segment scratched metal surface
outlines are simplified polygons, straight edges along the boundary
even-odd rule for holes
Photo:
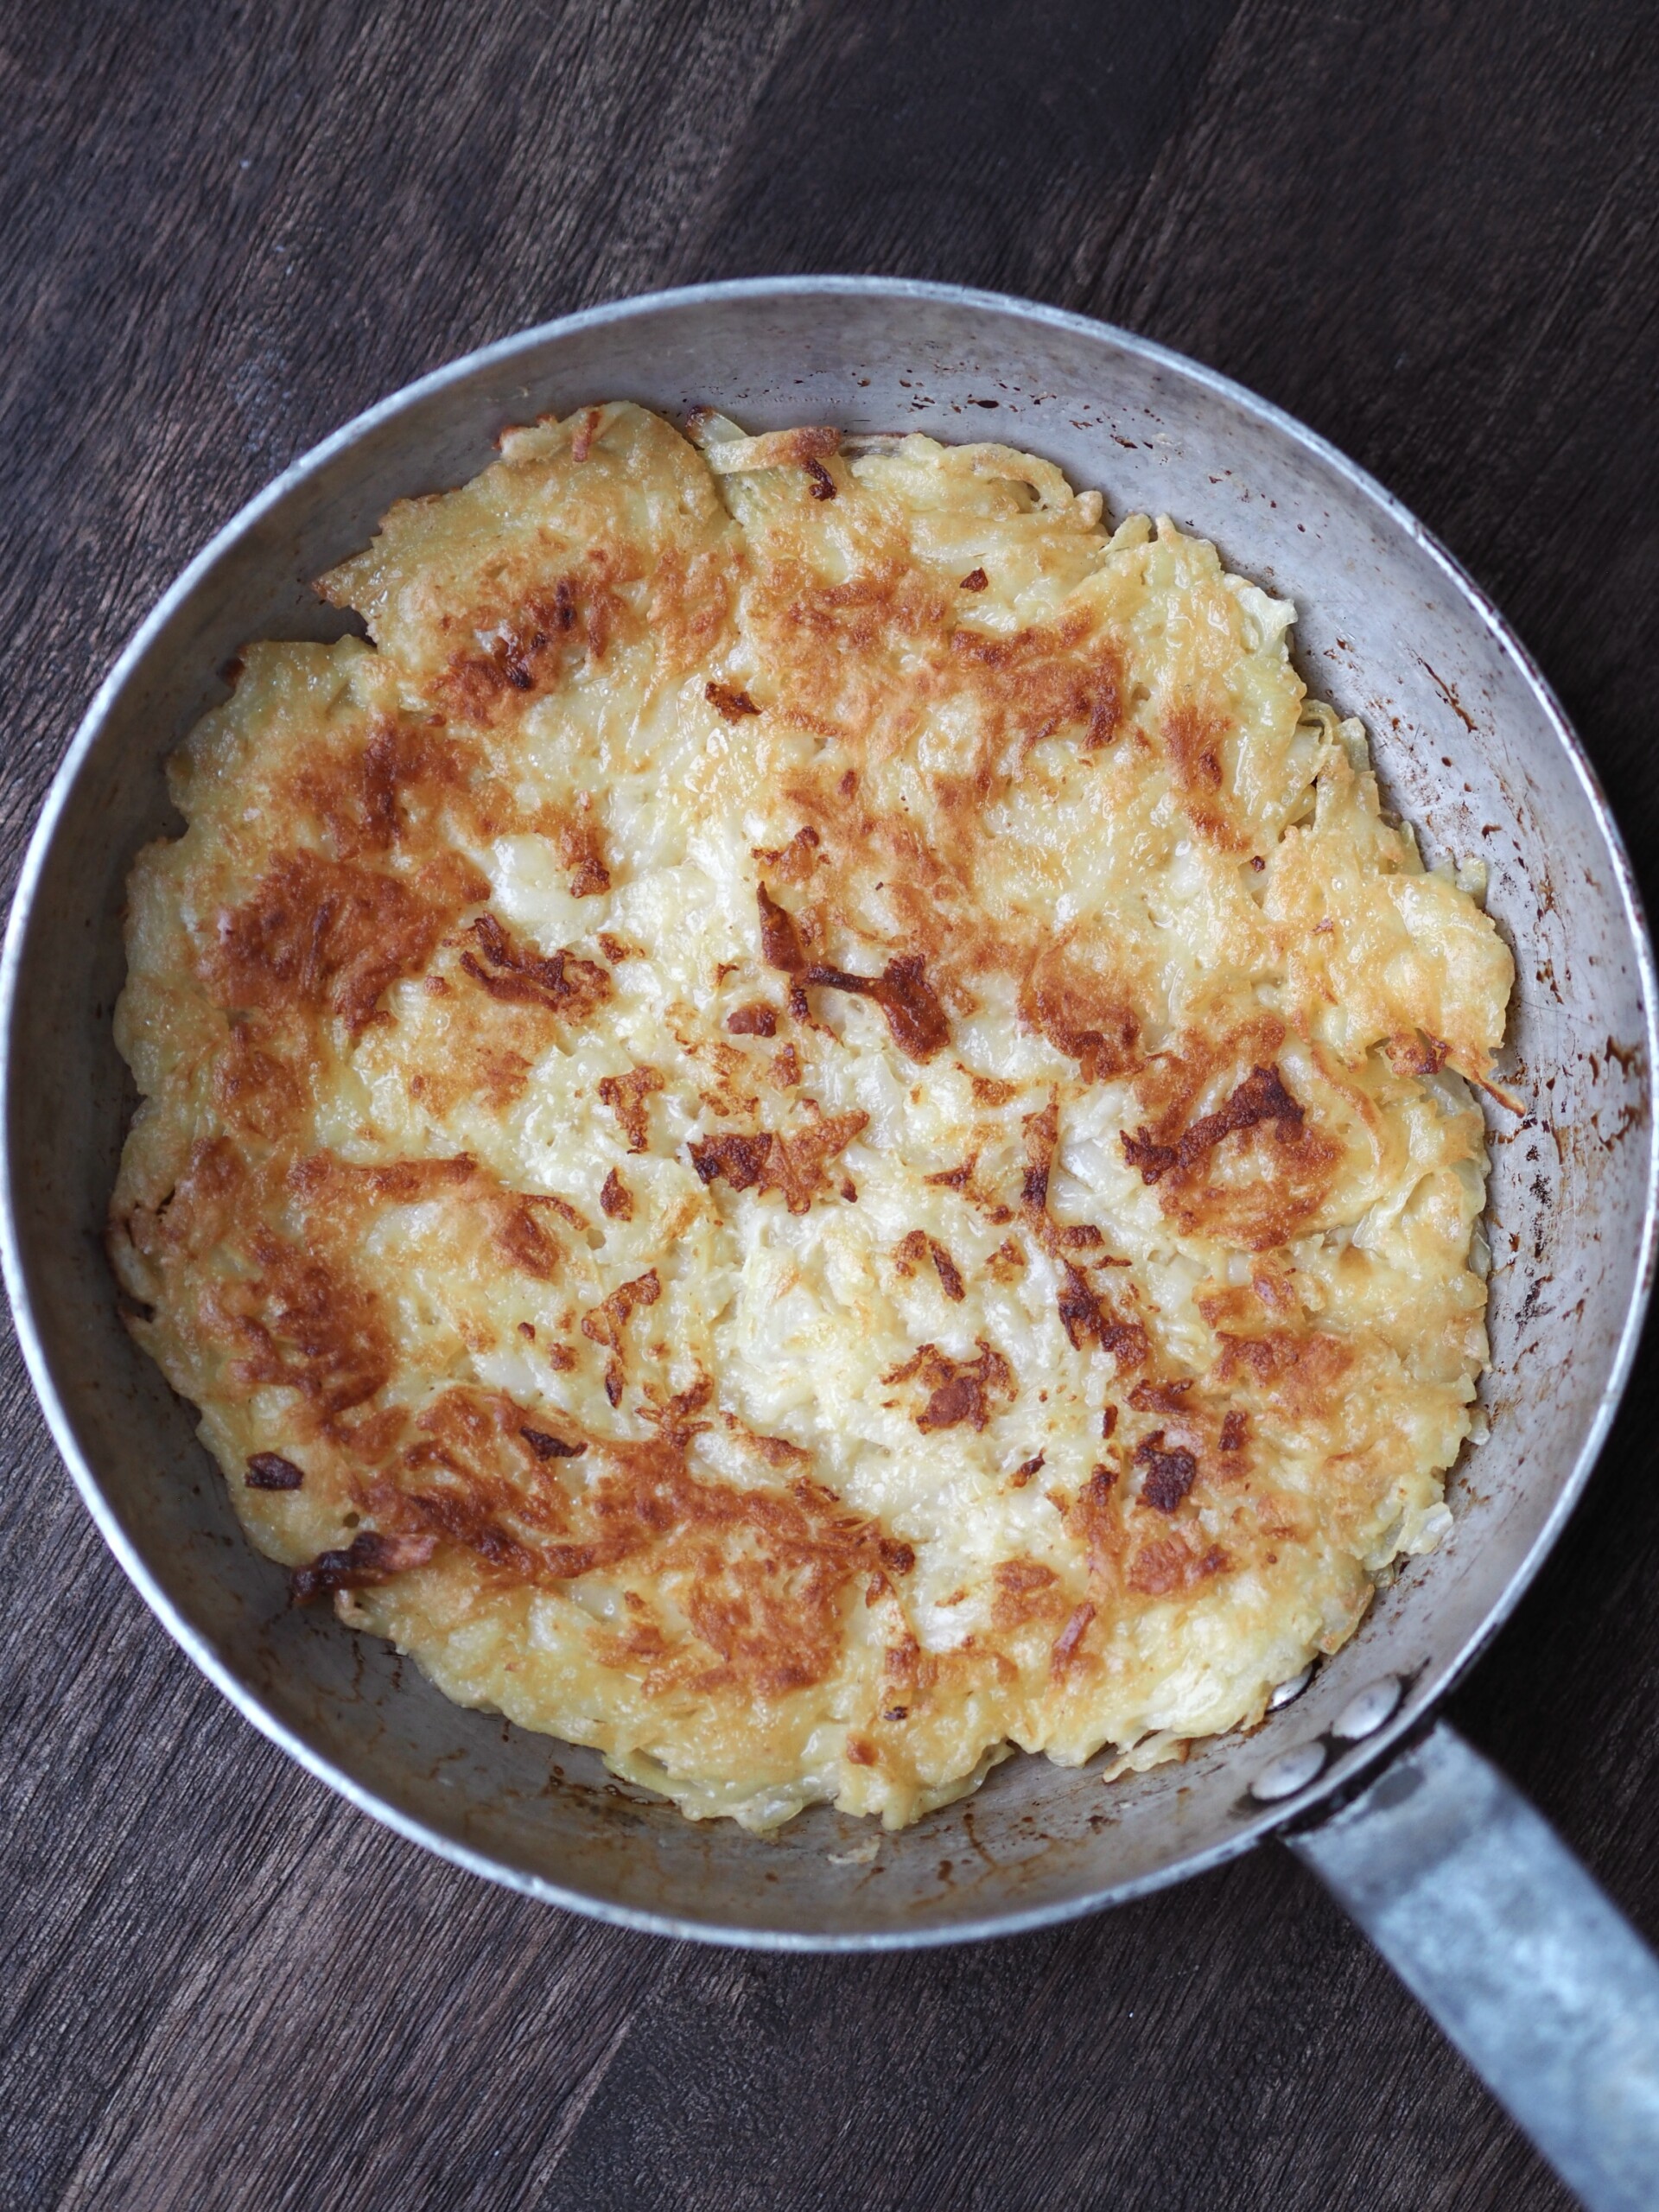
[[[1631,1326],[1652,1160],[1649,1020],[1627,882],[1590,781],[1539,681],[1480,600],[1403,513],[1329,450],[1214,377],[1099,326],[939,289],[802,283],[671,297],[509,341],[378,410],[300,466],[194,569],[88,721],[13,955],[9,1107],[13,1287],[27,1284],[37,1368],[59,1398],[58,1433],[120,1553],[173,1630],[252,1717],[360,1803],[461,1860],[543,1896],[660,1927],[759,1942],[911,1942],[1032,1923],[1125,1897],[1239,1850],[1414,1724],[1519,1591],[1587,1464]],[[1428,855],[1487,859],[1491,909],[1516,948],[1521,982],[1503,1076],[1530,1110],[1492,1109],[1491,1440],[1468,1452],[1454,1478],[1452,1538],[1402,1574],[1351,1645],[1255,1737],[1207,1745],[1185,1764],[1118,1785],[1022,1757],[997,1770],[979,1796],[875,1847],[861,1825],[820,1808],[764,1843],[719,1824],[700,1827],[606,1776],[595,1758],[453,1708],[385,1649],[283,1605],[283,1578],[246,1548],[188,1415],[121,1332],[96,1239],[122,1129],[123,1077],[109,1039],[123,880],[135,847],[168,823],[159,761],[220,688],[215,672],[250,636],[327,634],[308,579],[364,540],[391,499],[457,482],[481,466],[504,423],[620,393],[675,410],[710,401],[755,428],[826,419],[853,431],[917,428],[1027,444],[1105,492],[1110,512],[1148,508],[1215,537],[1229,563],[1298,602],[1298,656],[1313,690],[1365,718],[1390,800],[1422,828]],[[1385,1675],[1408,1685],[1393,1723],[1362,1752],[1334,1745],[1329,1724],[1356,1691]],[[1248,1795],[1250,1780],[1281,1753],[1323,1738],[1332,1751],[1315,1786],[1266,1810]]]

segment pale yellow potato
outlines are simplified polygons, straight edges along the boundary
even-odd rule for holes
[[[1103,506],[1030,455],[906,437],[845,452],[821,429],[753,439],[708,415],[685,437],[640,408],[613,404],[505,435],[499,461],[460,492],[403,505],[323,588],[365,616],[374,643],[259,645],[172,767],[187,833],[137,861],[118,1038],[143,1094],[111,1206],[111,1249],[142,1342],[194,1404],[252,1540],[352,1624],[396,1640],[449,1696],[584,1745],[683,1808],[764,1830],[820,1799],[899,1825],[972,1788],[1013,1747],[1135,1768],[1260,1716],[1274,1688],[1350,1635],[1392,1560],[1435,1543],[1485,1353],[1484,1285],[1470,1260],[1486,1168],[1477,1083],[1502,1039],[1512,964],[1478,903],[1381,817],[1362,728],[1307,701],[1286,651],[1292,607],[1224,571],[1211,545]]]

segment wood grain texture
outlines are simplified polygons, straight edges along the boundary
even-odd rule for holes
[[[1659,818],[1651,703],[1659,652],[1659,443],[1654,411],[1659,53],[1640,5],[1334,7],[1327,0],[988,1],[672,0],[671,5],[156,0],[147,9],[0,4],[1,448],[7,467],[0,587],[0,856],[10,879],[49,772],[117,645],[185,558],[278,467],[365,403],[479,341],[600,298],[699,276],[797,269],[880,270],[992,284],[1109,316],[1198,354],[1302,416],[1377,473],[1445,537],[1515,617],[1586,735],[1655,893]],[[0,2207],[907,2207],[1551,2208],[1568,2202],[1373,1955],[1286,1857],[1272,1852],[1093,1923],[982,1948],[855,1962],[727,1955],[616,1933],[533,1907],[434,1862],[344,1808],[238,1721],[142,1611],[73,1499],[9,1345],[0,1369],[0,1758],[7,1826],[0,1902]],[[1532,1596],[1457,1700],[1457,1718],[1535,1796],[1641,1926],[1659,1935],[1659,1491],[1651,1481],[1649,1359],[1582,1510]]]

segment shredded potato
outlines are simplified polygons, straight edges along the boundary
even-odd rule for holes
[[[1129,1770],[1261,1717],[1274,1688],[1351,1635],[1390,1561],[1435,1542],[1485,1354],[1484,1285],[1469,1263],[1487,1164],[1475,1101],[1502,1039],[1512,963],[1480,907],[1381,814],[1362,728],[1307,700],[1286,648],[1294,609],[1224,570],[1211,545],[1136,515],[1108,530],[1098,495],[1008,448],[772,432],[608,404],[505,435],[498,462],[458,492],[404,504],[322,588],[365,616],[372,642],[258,645],[170,770],[187,830],[137,861],[118,1038],[142,1093],[111,1205],[110,1249],[141,1341],[190,1402],[252,1541],[349,1624],[396,1641],[450,1697],[583,1745],[685,1810],[766,1830],[817,1800],[900,1825],[973,1788],[1014,1747]]]

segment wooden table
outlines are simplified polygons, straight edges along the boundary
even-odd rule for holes
[[[142,10],[9,1],[1,12],[5,558],[0,578],[6,732],[0,830],[13,869],[46,781],[116,647],[186,557],[280,466],[368,402],[476,343],[609,296],[720,274],[831,269],[925,274],[1037,296],[1124,323],[1213,363],[1307,420],[1382,477],[1456,550],[1514,617],[1576,718],[1645,868],[1659,830],[1659,454],[1654,412],[1659,54],[1643,6],[1332,5],[1332,0],[644,0],[151,3]],[[9,1349],[0,1662],[6,1840],[0,1895],[0,2202],[8,2207],[755,2207],[1534,2208],[1568,2201],[1361,1940],[1277,1849],[1094,1923],[988,1948],[850,1961],[736,1955],[624,1935],[538,1908],[451,1871],[349,1811],[255,1736],[179,1656],[126,1586],[75,1500]],[[1529,1790],[1638,1923],[1659,1934],[1659,1491],[1649,1477],[1653,1382],[1641,1373],[1586,1504],[1537,1588],[1456,1701],[1457,1717]]]

